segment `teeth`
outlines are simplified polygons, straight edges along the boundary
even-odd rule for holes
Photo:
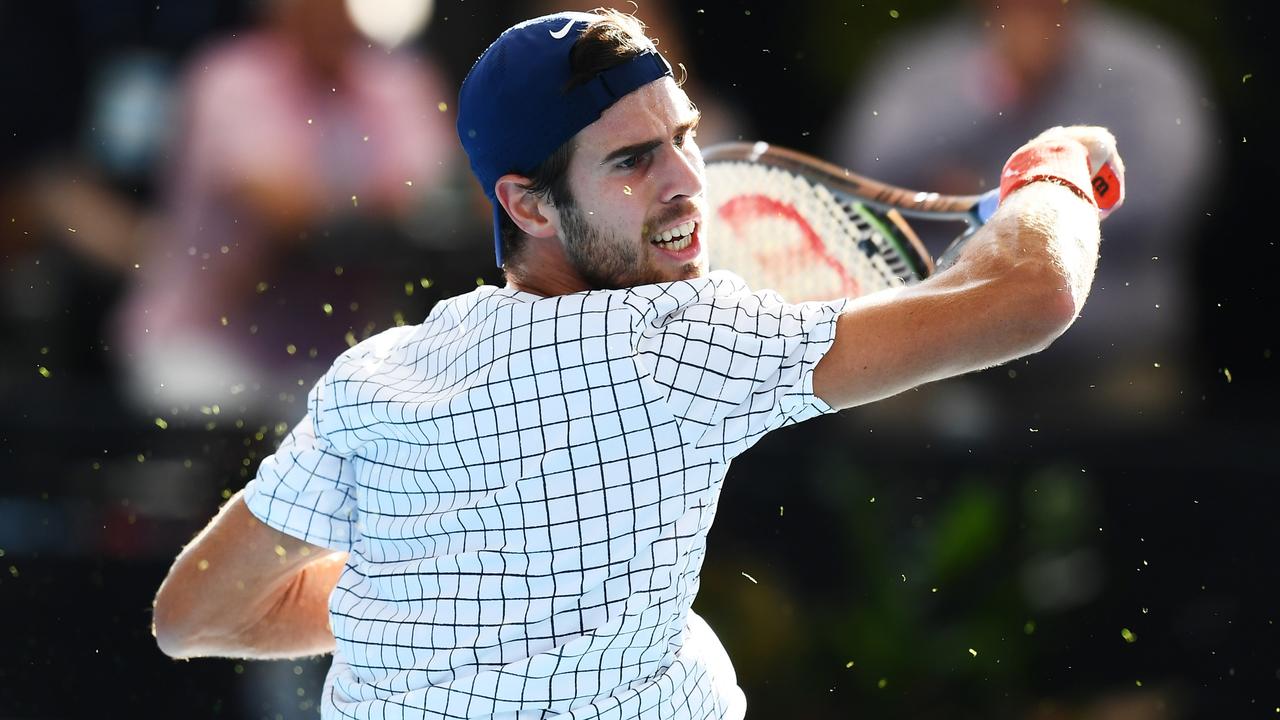
[[[663,232],[658,235],[654,242],[663,244],[672,243],[675,238],[684,238],[676,242],[668,249],[682,249],[687,246],[691,240],[691,234],[696,226],[695,221],[687,221],[679,226]]]

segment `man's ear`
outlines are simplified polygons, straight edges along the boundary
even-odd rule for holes
[[[508,174],[499,178],[495,184],[495,196],[509,216],[521,230],[531,237],[540,238],[553,237],[557,235],[559,228],[559,218],[555,208],[549,199],[528,189],[530,182],[529,178],[516,174]]]

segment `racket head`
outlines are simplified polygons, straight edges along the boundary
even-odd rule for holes
[[[743,277],[752,289],[774,289],[791,302],[856,297],[892,287],[918,282],[934,272],[934,260],[904,218],[908,214],[939,219],[973,220],[978,198],[920,193],[880,183],[798,151],[762,143],[724,143],[705,148],[708,207],[704,221],[711,269],[727,269]]]

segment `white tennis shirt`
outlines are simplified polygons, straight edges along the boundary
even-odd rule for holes
[[[321,707],[326,718],[678,719],[741,718],[746,704],[715,633],[690,611],[723,478],[731,460],[769,431],[832,410],[812,393],[812,369],[831,345],[843,301],[789,305],[773,292],[753,293],[733,274],[716,272],[694,280],[549,297],[489,286],[439,303],[422,324],[388,330],[344,352],[309,394],[308,413],[245,489],[248,508],[268,525],[311,543],[351,553],[329,604],[337,644]]]

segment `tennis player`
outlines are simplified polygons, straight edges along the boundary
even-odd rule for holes
[[[771,292],[754,292],[733,274],[706,271],[703,165],[695,139],[698,113],[639,24],[631,16],[610,13],[543,16],[509,28],[477,61],[460,90],[458,133],[495,212],[495,248],[508,282],[442,301],[422,324],[388,330],[345,352],[311,390],[307,413],[257,475],[180,554],[155,599],[155,631],[161,650],[174,657],[280,658],[334,653],[322,702],[328,718],[742,718],[746,705],[725,652],[711,629],[690,610],[723,477],[731,461],[770,430],[1043,349],[1071,324],[1087,294],[1097,255],[1100,213],[1090,193],[1090,155],[1118,162],[1110,134],[1098,128],[1053,129],[1015,153],[1004,171],[1002,205],[950,269],[918,285],[851,300],[793,305]]]

